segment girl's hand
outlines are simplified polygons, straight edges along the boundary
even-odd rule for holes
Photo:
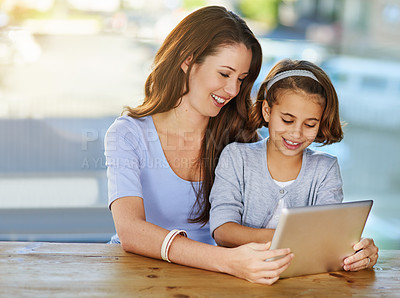
[[[268,244],[256,243],[249,243],[235,248],[229,249],[229,255],[227,260],[228,264],[228,268],[227,273],[231,274],[240,278],[242,278],[254,283],[258,283],[270,285],[277,281],[280,275],[289,265],[294,256],[293,253],[290,253],[290,249],[285,249],[269,250],[271,242],[266,243]],[[274,258],[281,256],[279,259],[271,261],[266,261],[266,259]]]
[[[354,245],[353,248],[356,252],[356,253],[348,257],[344,260],[344,264],[343,269],[347,271],[357,271],[362,269],[371,268],[376,264],[378,257],[378,247],[375,246],[373,239],[367,238],[363,238],[360,242]]]

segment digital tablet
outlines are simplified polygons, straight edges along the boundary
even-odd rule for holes
[[[311,206],[290,208],[283,208],[272,242],[270,249],[286,248],[290,248],[295,256],[288,268],[281,274],[281,278],[343,270],[343,260],[354,253],[352,246],[357,243],[360,239],[373,202],[372,200],[349,202],[336,204]]]

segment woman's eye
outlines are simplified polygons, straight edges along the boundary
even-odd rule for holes
[[[308,127],[311,128],[315,127],[315,124],[304,124]]]
[[[242,82],[247,78],[240,78],[238,79],[241,83]]]
[[[220,73],[221,76],[228,78],[229,76],[229,75],[224,73]]]

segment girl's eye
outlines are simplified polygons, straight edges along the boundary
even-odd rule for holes
[[[246,78],[247,77],[243,78],[239,78],[238,80],[241,82],[243,82]]]
[[[294,122],[290,120],[286,120],[282,118],[282,121],[287,124],[290,124]]]
[[[312,124],[304,124],[308,127],[311,128],[315,127],[315,124],[311,125]]]

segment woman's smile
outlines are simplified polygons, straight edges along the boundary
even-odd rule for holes
[[[211,94],[212,99],[213,97],[214,102],[217,106],[218,107],[223,107],[227,101],[229,101],[230,98],[223,98],[214,94]]]

